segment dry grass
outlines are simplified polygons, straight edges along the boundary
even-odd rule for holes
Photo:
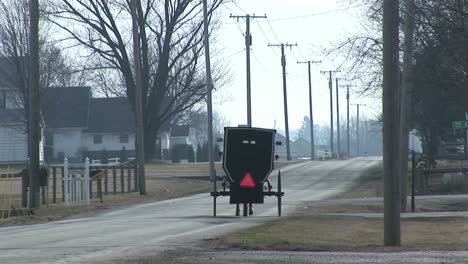
[[[459,250],[468,248],[468,219],[459,218],[425,219],[408,219],[402,221],[402,247],[392,248],[383,247],[383,219],[343,216],[331,216],[309,215],[286,218],[264,225],[251,228],[223,237],[222,241],[230,246],[247,249],[292,250],[375,250]]]
[[[207,177],[189,177],[195,175],[208,175],[208,164],[166,164],[162,165],[154,164],[145,165],[146,179],[147,195],[141,195],[135,192],[122,194],[120,187],[120,171],[117,170],[116,184],[117,194],[113,194],[114,179],[112,175],[112,170],[109,170],[108,181],[108,195],[103,195],[103,204],[97,199],[96,186],[96,182],[93,182],[93,198],[90,206],[65,206],[62,202],[61,183],[61,177],[59,169],[57,172],[57,204],[52,204],[52,187],[49,187],[48,200],[48,204],[38,209],[34,210],[35,215],[29,216],[12,217],[8,219],[0,219],[0,225],[31,224],[64,219],[73,216],[80,216],[90,214],[107,209],[134,204],[156,201],[185,196],[192,194],[204,192],[208,192],[212,189],[212,185]],[[7,209],[12,205],[16,208],[20,208],[21,178],[13,178],[11,182],[4,179],[0,179],[0,207]],[[127,179],[125,178],[124,187],[127,192]],[[132,189],[134,189],[133,180],[132,174]],[[220,164],[216,164],[219,168]]]
[[[92,199],[91,205],[75,206],[67,206],[62,203],[50,204],[34,210],[35,215],[31,216],[12,217],[8,219],[3,220],[0,225],[27,224],[38,223],[64,219],[73,216],[81,216],[108,209],[135,204],[156,201],[185,196],[192,194],[210,191],[212,187],[211,183],[206,180],[196,179],[192,180],[188,179],[170,178],[149,178],[147,181],[147,195],[139,195],[139,193],[111,194],[103,196],[103,203],[100,203],[99,198]]]

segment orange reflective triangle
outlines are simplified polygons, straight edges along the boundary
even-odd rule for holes
[[[243,178],[240,183],[240,186],[244,188],[253,188],[257,185],[256,184],[251,175],[248,171]]]

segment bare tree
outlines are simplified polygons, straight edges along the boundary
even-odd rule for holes
[[[193,111],[181,118],[181,124],[189,125],[192,132],[191,137],[191,141],[196,145],[201,145],[206,142],[207,142],[208,138],[206,111],[204,110],[200,110],[198,111]],[[218,112],[214,112],[213,117],[213,138],[216,142],[216,138],[222,137],[224,133],[224,128],[228,123],[222,115],[222,114]]]
[[[24,125],[12,127],[24,133],[27,133],[28,108],[29,68],[28,64],[30,27],[29,20],[29,0],[4,0],[0,2],[0,54],[2,66],[9,70],[8,75],[2,78],[9,78],[10,82],[10,86],[9,101],[17,111],[11,113],[17,121]],[[48,35],[47,27],[42,24],[39,27],[39,36],[40,70],[39,75],[41,92],[45,87],[56,86],[66,86],[76,82],[64,56],[62,54],[61,50],[47,42]]]
[[[200,67],[203,50],[203,32],[202,5],[201,1],[181,0],[170,0],[160,1],[149,0],[140,2],[137,8],[138,26],[141,49],[142,67],[142,85],[145,139],[145,157],[150,158],[154,155],[156,138],[161,125],[179,114],[190,110],[206,96],[205,81]],[[135,83],[130,46],[131,35],[128,26],[129,16],[129,1],[121,0],[112,1],[102,0],[91,1],[85,0],[55,0],[51,14],[51,22],[67,33],[78,43],[88,51],[87,57],[98,57],[102,63],[101,68],[116,70],[124,81],[125,85],[125,92],[134,110]],[[209,6],[209,18],[212,23],[213,13],[224,0],[212,0]]]

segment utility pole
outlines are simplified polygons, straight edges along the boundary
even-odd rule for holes
[[[384,246],[400,246],[401,242],[400,197],[400,180],[400,166],[399,151],[400,127],[398,119],[399,107],[399,41],[399,0],[384,0],[383,5],[383,125],[383,148],[384,152],[383,157],[384,179]]]
[[[297,44],[291,44],[285,43],[287,44],[281,43],[283,44],[268,44],[269,47],[276,46],[277,46],[281,47],[281,64],[282,66],[283,84],[284,108],[285,124],[286,142],[287,156],[287,160],[291,160],[290,150],[289,135],[288,115],[287,104],[287,98],[286,77],[286,59],[284,51],[284,46],[292,48],[293,46],[297,46]]]
[[[233,16],[231,13],[230,18],[237,18],[238,21],[240,17],[241,18],[246,18],[246,32],[245,36],[246,54],[246,65],[247,87],[247,123],[250,128],[252,125],[251,102],[251,85],[250,62],[250,47],[252,44],[252,39],[250,31],[250,23],[251,19],[258,18],[267,18],[266,15],[262,16],[250,15],[248,14],[244,16]]]
[[[132,24],[133,42],[134,62],[135,66],[135,81],[136,85],[135,90],[136,125],[136,138],[137,144],[136,143],[137,158],[138,182],[139,190],[141,195],[146,195],[145,167],[144,165],[145,161],[144,152],[143,114],[142,95],[141,72],[141,57],[139,36],[138,27],[138,13],[137,8],[140,4],[139,0],[132,0],[131,5]]]
[[[350,85],[345,86],[347,87],[346,99],[347,101],[347,156],[349,159],[350,155],[350,139],[349,122],[349,114],[350,98],[349,91]]]
[[[346,85],[342,85],[339,87],[346,87],[347,91],[346,91],[347,109],[347,156],[349,159],[350,155],[350,131],[349,126],[350,128],[349,116],[350,110],[349,112],[350,102],[350,98],[349,91],[350,87],[355,87],[355,85],[352,85],[348,84]]]
[[[336,78],[336,84],[335,82],[336,88],[336,100],[337,122],[337,158],[339,159],[341,158],[340,135],[340,129],[339,110],[339,89],[338,78]]]
[[[302,64],[307,63],[308,65],[308,71],[309,91],[309,108],[310,124],[310,128],[311,148],[311,160],[314,160],[315,156],[314,137],[314,130],[313,126],[314,126],[313,116],[312,91],[311,72],[311,64],[316,63],[321,63],[321,61],[309,61],[305,62],[297,62],[298,64]]]
[[[38,35],[39,29],[39,7],[38,0],[30,0],[29,4],[30,14],[29,45],[30,49],[29,62],[29,86],[28,90],[29,94],[28,106],[29,104],[28,115],[28,150],[29,164],[28,175],[30,184],[29,193],[29,208],[36,208],[40,207],[39,172],[39,156],[40,128],[39,121],[40,117],[39,78],[39,39]]]
[[[408,116],[410,112],[411,103],[413,67],[412,65],[413,55],[413,51],[414,19],[414,0],[405,0],[405,19],[404,32],[403,55],[403,70],[402,83],[400,95],[400,138],[400,148],[401,180],[401,211],[406,213],[407,207],[407,194],[408,172],[408,160],[409,154],[408,150],[409,138],[409,120]]]
[[[364,120],[365,129],[364,146],[364,151],[365,155],[368,155],[368,127],[368,122],[367,117],[365,121]]]
[[[356,123],[356,137],[357,145],[356,156],[360,157],[360,126],[359,128],[360,120],[360,106],[367,106],[364,104],[351,104],[357,106]]]
[[[357,104],[357,119],[356,123],[357,129],[356,127],[357,141],[357,157],[361,156],[360,155],[360,142],[359,138],[360,140],[359,133],[359,112],[360,114],[359,108],[360,104]]]
[[[213,126],[212,103],[212,95],[213,83],[211,73],[210,53],[209,46],[208,21],[207,0],[203,0],[204,27],[204,37],[205,59],[206,70],[207,92],[207,107],[208,129],[208,155],[210,178],[216,183],[215,179],[216,175],[214,163],[214,159],[213,134]]]
[[[333,79],[332,78],[332,73],[336,72],[340,72],[338,71],[328,70],[330,71],[321,71],[322,75],[323,74],[329,73],[329,83],[330,101],[330,149],[331,157],[333,157],[333,115],[333,99],[332,90],[333,88],[332,83]]]

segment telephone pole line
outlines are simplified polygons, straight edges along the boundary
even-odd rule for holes
[[[210,52],[209,45],[209,32],[207,4],[207,0],[203,0],[204,29],[204,36],[205,60],[206,73],[207,91],[207,114],[208,144],[208,154],[209,168],[210,178],[216,186],[216,179],[215,181],[216,174],[214,162],[213,129],[212,99],[212,95],[213,83],[211,72]]]
[[[356,152],[356,156],[360,156],[360,135],[359,130],[360,130],[359,126],[360,120],[359,122],[360,116],[360,106],[367,106],[364,104],[351,104],[357,106],[356,131],[357,148]]]
[[[407,193],[408,171],[408,161],[409,129],[409,116],[411,112],[412,88],[413,83],[412,79],[413,73],[413,65],[412,65],[414,50],[414,29],[415,25],[414,10],[414,0],[405,0],[405,20],[404,31],[403,54],[403,61],[402,82],[400,96],[400,138],[400,148],[401,180],[401,212],[406,212],[407,206]]]
[[[336,78],[336,84],[335,82],[336,88],[336,100],[337,122],[337,158],[340,159],[341,157],[341,153],[340,133],[340,129],[339,110],[339,89],[338,78]]]
[[[401,176],[399,152],[400,126],[398,121],[399,105],[399,11],[399,0],[384,0],[383,5],[383,108],[383,141],[384,195],[384,246],[400,246],[401,242],[400,193]]]
[[[321,71],[322,75],[323,74],[329,73],[329,82],[330,100],[330,152],[332,159],[333,157],[333,114],[333,98],[332,91],[333,87],[332,82],[333,82],[332,73],[339,72],[341,72],[338,70],[331,70],[327,71]]]
[[[349,123],[350,125],[349,118],[349,113],[350,101],[349,88],[355,86],[348,84],[346,85],[341,85],[341,87],[346,87],[347,91],[346,93],[347,107],[347,156],[349,159],[350,155],[350,136]]]
[[[310,130],[311,150],[311,160],[314,160],[315,156],[314,137],[314,130],[313,125],[314,127],[313,114],[313,110],[312,95],[312,91],[311,72],[311,64],[317,63],[321,63],[321,61],[310,61],[298,62],[300,61],[296,62],[299,64],[303,64],[307,63],[308,65],[308,71],[309,91],[309,105],[310,125]]]
[[[40,202],[39,176],[40,162],[39,151],[40,137],[40,119],[39,74],[39,5],[38,0],[31,0],[29,3],[30,28],[29,43],[30,50],[29,63],[29,69],[28,106],[28,156],[29,160],[28,169],[30,187],[29,192],[29,208],[40,208]]]
[[[291,160],[290,150],[289,135],[288,115],[287,104],[287,99],[286,78],[286,59],[284,51],[284,47],[288,47],[292,48],[293,46],[297,46],[297,44],[291,44],[285,43],[287,44],[281,43],[283,44],[268,44],[269,47],[281,47],[281,60],[283,79],[283,89],[284,105],[285,127],[286,138],[287,160]]]
[[[136,142],[137,165],[138,177],[136,174],[135,176],[138,182],[138,189],[141,195],[146,195],[145,167],[144,166],[145,161],[144,152],[144,137],[143,128],[144,126],[143,121],[141,76],[141,59],[140,44],[138,30],[138,18],[137,4],[140,4],[138,0],[132,0],[131,5],[132,26],[133,40],[133,47],[135,70],[135,102],[136,112],[135,110],[137,127],[136,128]]]
[[[232,15],[231,13],[230,18],[235,18],[238,20],[241,18],[245,18],[246,22],[246,32],[245,36],[246,54],[246,61],[247,95],[247,123],[250,128],[252,125],[251,102],[251,84],[250,63],[250,47],[252,44],[252,37],[250,31],[250,23],[251,19],[260,18],[267,18],[267,16],[266,15],[260,16],[256,16],[255,14],[251,15],[249,14],[242,16]]]
[[[349,119],[349,110],[350,98],[349,91],[350,85],[347,85],[347,91],[346,95],[347,105],[347,156],[349,159],[350,155],[350,142]]]

